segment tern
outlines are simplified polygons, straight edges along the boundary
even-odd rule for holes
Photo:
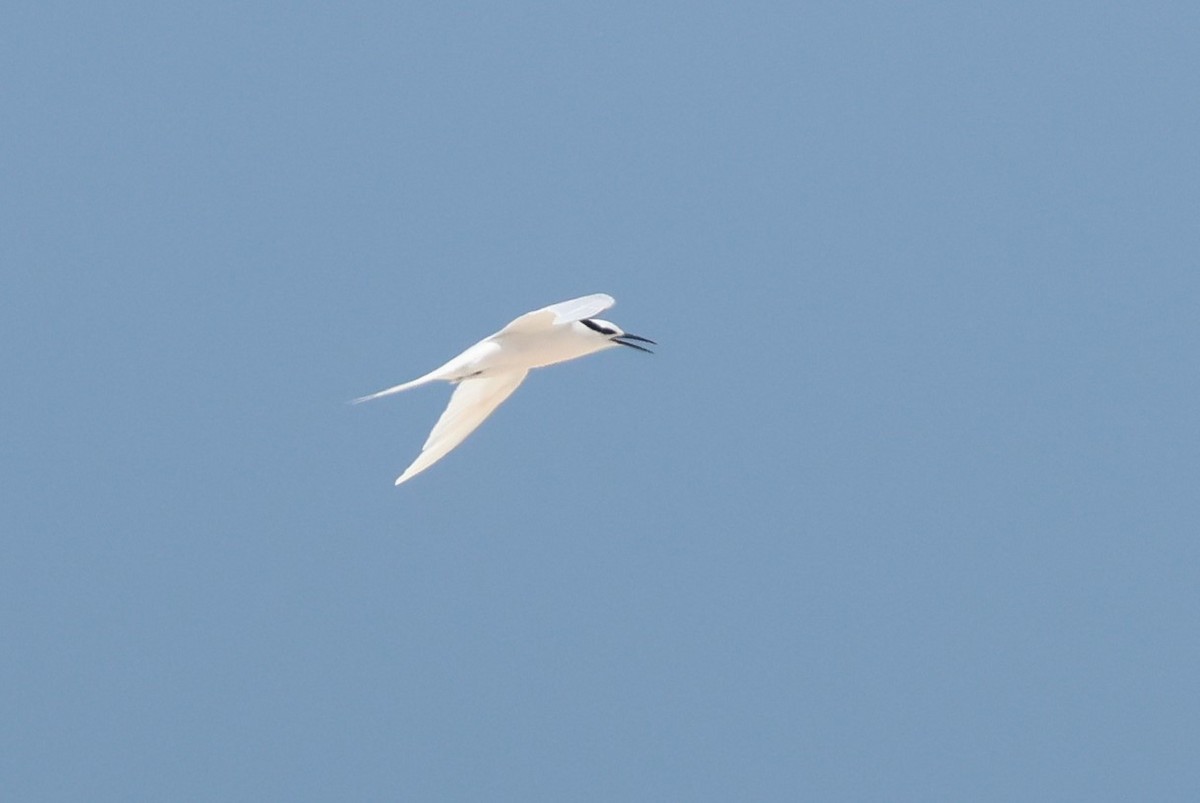
[[[637,343],[657,344],[652,340],[625,332],[613,323],[593,317],[614,305],[614,299],[606,294],[598,293],[554,304],[522,315],[494,334],[480,341],[440,367],[416,379],[352,400],[355,404],[384,397],[435,381],[445,381],[457,385],[447,407],[438,420],[415,460],[394,482],[398,486],[427,469],[455,448],[505,401],[523,381],[530,370],[571,360],[621,345],[649,353],[654,353]]]

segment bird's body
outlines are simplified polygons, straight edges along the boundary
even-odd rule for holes
[[[594,294],[552,305],[520,316],[498,332],[475,344],[437,369],[414,380],[353,400],[357,403],[390,395],[435,381],[447,381],[458,385],[447,408],[439,419],[417,458],[396,481],[398,485],[429,467],[459,444],[493,412],[523,381],[529,370],[571,360],[619,345],[649,351],[628,341],[654,342],[623,332],[616,325],[590,317],[614,305],[614,300],[606,294]]]

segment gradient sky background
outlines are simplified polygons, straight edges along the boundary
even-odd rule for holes
[[[1200,277],[1200,14],[1195,3],[433,3],[17,3],[0,12],[0,220],[3,458],[0,468],[0,780],[8,800],[1200,800],[1200,427],[1197,423]],[[404,488],[392,488],[447,400],[445,385],[354,408],[345,400],[422,374],[524,311],[592,291],[617,297],[611,319],[662,344],[653,358],[622,349],[535,374],[465,445]]]

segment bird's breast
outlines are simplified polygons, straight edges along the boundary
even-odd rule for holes
[[[509,367],[529,369],[546,366],[575,359],[603,349],[608,344],[604,341],[582,336],[569,326],[561,326],[548,331],[533,333],[512,333],[498,340],[500,349],[496,356],[505,362]]]

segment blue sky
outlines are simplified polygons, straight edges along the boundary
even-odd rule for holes
[[[1198,463],[1200,191],[1197,8],[1187,3],[607,3],[16,4],[1,14],[0,221],[3,459],[0,463],[0,778],[17,800],[1194,800],[1200,793]],[[429,387],[359,408],[345,400],[420,375],[524,311],[592,291],[615,295],[614,322],[660,342],[656,356],[611,352],[536,374],[461,448],[403,488],[392,488],[444,405],[449,388]]]

